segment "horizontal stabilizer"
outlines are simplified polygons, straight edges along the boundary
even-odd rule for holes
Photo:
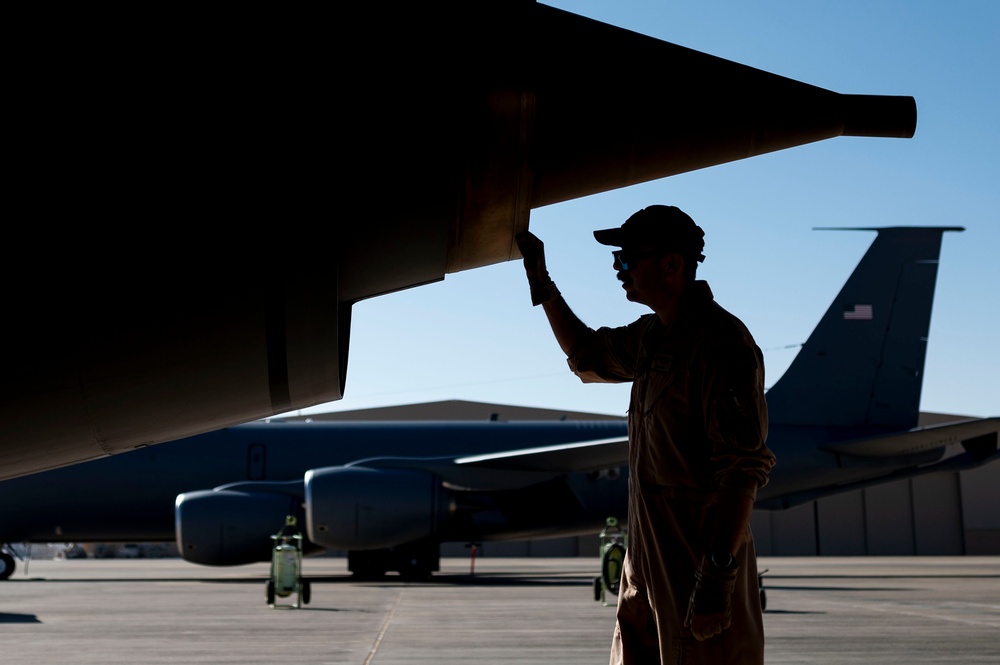
[[[824,446],[823,450],[843,455],[871,458],[895,457],[916,454],[963,443],[972,439],[985,440],[979,438],[992,436],[994,449],[1000,427],[1000,416],[983,419],[972,419],[911,429],[900,433],[855,440]]]

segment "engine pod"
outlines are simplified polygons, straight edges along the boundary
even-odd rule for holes
[[[203,490],[184,493],[178,496],[175,502],[176,540],[181,556],[187,561],[203,565],[226,566],[269,561],[274,543],[269,536],[284,526],[286,515],[298,513],[299,498],[282,493],[234,491],[230,490]]]
[[[424,471],[357,467],[327,467],[308,471],[305,477],[306,527],[308,538],[318,545],[331,549],[358,550],[387,548],[428,536],[439,530],[447,514],[447,496],[437,477]]]

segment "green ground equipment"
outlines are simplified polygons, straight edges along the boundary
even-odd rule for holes
[[[615,517],[609,517],[606,521],[606,525],[599,535],[601,575],[594,579],[594,601],[601,601],[605,607],[609,604],[606,599],[607,594],[617,595],[621,577],[627,545],[627,528],[621,527]]]
[[[272,608],[281,607],[298,608],[310,602],[311,590],[309,581],[304,579],[301,574],[302,544],[303,537],[296,527],[297,519],[293,516],[288,516],[284,527],[277,534],[270,536],[274,542],[270,572],[266,590],[267,604]],[[297,595],[293,604],[280,604],[276,602],[278,598],[289,598],[293,593]]]

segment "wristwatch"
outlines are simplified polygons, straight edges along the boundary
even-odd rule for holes
[[[716,568],[722,570],[730,570],[736,566],[736,559],[732,554],[727,552],[723,553],[712,552],[709,556],[710,563]]]

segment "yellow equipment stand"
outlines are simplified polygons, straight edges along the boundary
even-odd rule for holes
[[[600,541],[600,548],[601,576],[594,578],[594,601],[601,601],[603,606],[609,605],[606,599],[606,593],[617,595],[620,583],[627,543],[627,528],[619,526],[618,521],[614,516],[606,519],[606,525],[599,535]]]

